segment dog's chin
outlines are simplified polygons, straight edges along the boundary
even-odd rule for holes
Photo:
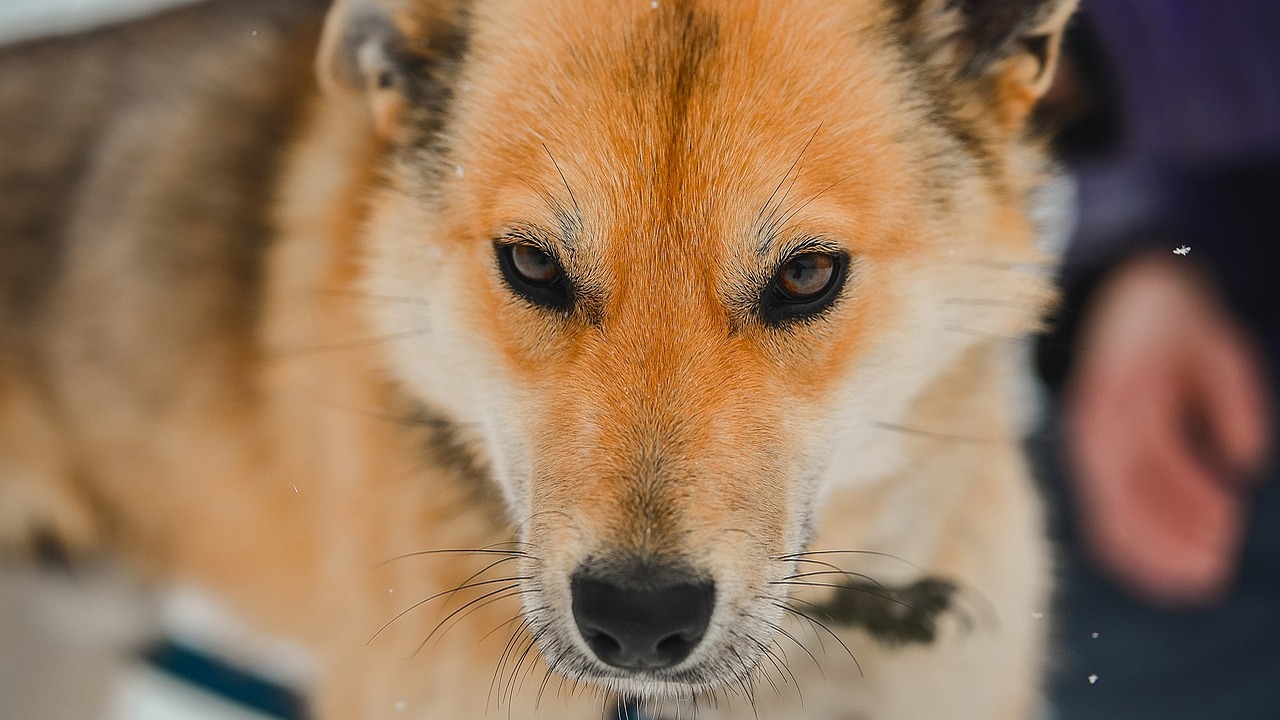
[[[644,673],[613,673],[584,674],[581,680],[604,688],[617,695],[639,699],[645,701],[676,701],[689,700],[699,695],[719,690],[735,682],[737,678],[710,677],[690,670],[689,680],[674,680]]]
[[[755,666],[754,658],[745,657],[719,663],[709,659],[688,667],[679,667],[668,670],[629,670],[607,666],[592,658],[588,658],[575,653],[573,657],[567,659],[561,654],[561,662],[552,664],[552,669],[559,674],[582,683],[598,686],[614,694],[648,701],[671,700],[686,700],[732,686],[751,673]]]

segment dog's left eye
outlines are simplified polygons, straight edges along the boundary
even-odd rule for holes
[[[572,307],[572,294],[561,267],[553,256],[533,245],[522,243],[498,244],[496,249],[502,275],[513,291],[535,304],[565,312]]]
[[[807,252],[792,257],[779,267],[772,281],[761,296],[761,317],[766,323],[775,324],[817,315],[834,303],[843,285],[849,259],[843,253]]]

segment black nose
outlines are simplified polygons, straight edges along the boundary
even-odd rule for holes
[[[597,576],[581,569],[571,578],[572,605],[575,620],[582,635],[597,657],[611,666],[629,669],[658,669],[672,667],[687,658],[705,634],[714,607],[715,591],[713,582],[693,582],[672,572],[649,569],[630,574],[625,578]]]

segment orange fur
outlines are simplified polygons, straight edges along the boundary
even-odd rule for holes
[[[1045,164],[1022,126],[1050,68],[1018,54],[995,61],[981,77],[942,82],[955,62],[931,53],[961,19],[933,2],[543,0],[448,3],[343,0],[329,15],[318,62],[325,94],[304,93],[275,184],[258,322],[214,330],[198,344],[160,338],[182,388],[152,412],[138,409],[128,372],[108,376],[54,341],[56,395],[94,401],[62,404],[68,451],[110,519],[107,536],[153,578],[209,586],[264,630],[302,640],[321,660],[314,694],[318,718],[345,718],[480,718],[500,704],[525,717],[599,718],[599,695],[530,689],[557,672],[584,686],[682,704],[695,692],[724,698],[697,716],[893,720],[949,712],[956,718],[1029,717],[1045,633],[1030,617],[1044,606],[1048,565],[1036,505],[1003,402],[1011,360],[1004,339],[1032,329],[1050,295],[1027,211]],[[595,676],[569,610],[569,577],[583,562],[631,557],[686,563],[716,581],[717,613],[693,660],[693,679]],[[855,627],[837,629],[862,667],[828,655],[825,682],[807,664],[820,636],[781,607],[789,596],[821,604],[831,591],[781,585],[807,567],[786,556],[810,547],[870,550],[898,557],[830,556],[842,568],[899,584],[934,575],[959,582],[977,627],[945,615],[932,645],[893,649]],[[817,241],[852,258],[842,296],[822,316],[777,327],[762,324],[752,309],[764,285],[795,244]],[[514,229],[533,234],[559,257],[582,296],[569,315],[533,306],[507,288],[495,264],[493,241]],[[440,548],[502,549],[514,537],[523,553],[475,579],[492,555],[395,556]],[[450,89],[444,108],[427,109],[416,77],[381,75],[386,69],[427,74]],[[92,284],[63,282],[53,318],[93,302]],[[450,66],[440,31],[466,16],[467,54]],[[29,416],[8,387],[20,374],[0,376],[0,420]],[[812,703],[799,711],[794,694],[762,695],[783,677],[782,660]],[[495,590],[494,602],[433,635],[452,609]],[[18,481],[58,489],[67,480],[53,460]],[[378,629],[414,603],[471,581],[491,582],[434,601]],[[398,38],[390,50],[347,35],[367,25]],[[1057,34],[1072,3],[1063,1],[1034,31]],[[52,507],[49,520],[83,536],[83,519]],[[201,298],[172,283],[176,305],[201,307]],[[755,708],[728,696],[755,683]],[[103,316],[132,328],[127,303]],[[360,25],[361,12],[390,22]],[[121,260],[122,278],[140,272]]]

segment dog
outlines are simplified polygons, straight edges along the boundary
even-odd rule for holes
[[[11,553],[119,558],[148,582],[204,587],[260,632],[300,642],[317,661],[309,712],[320,720],[613,717],[905,720],[926,717],[1008,720],[1035,717],[1046,646],[1050,566],[1039,501],[1020,455],[1008,379],[1017,372],[1017,337],[1034,329],[1054,297],[1031,206],[1052,168],[1029,117],[1049,84],[1074,0],[343,0],[218,0],[83,34],[28,42],[0,50],[0,535]]]

